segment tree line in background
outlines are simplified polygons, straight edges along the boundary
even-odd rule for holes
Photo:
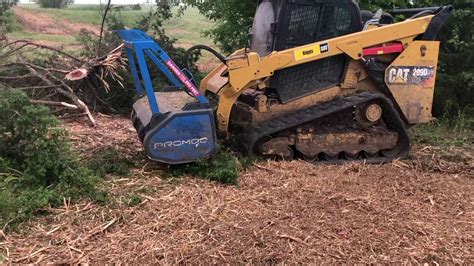
[[[7,31],[8,32],[12,30],[14,17],[13,19],[13,14],[10,9],[11,6],[15,5],[18,1],[19,0],[3,0],[1,1],[0,2],[0,39],[1,41],[3,37],[1,34],[3,28],[3,31]]]
[[[36,3],[40,6],[44,8],[62,8],[67,6],[68,5],[73,3],[75,1],[73,0],[36,0]]]

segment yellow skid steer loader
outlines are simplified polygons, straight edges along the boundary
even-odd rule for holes
[[[215,151],[215,142],[220,139],[247,153],[287,159],[300,158],[312,162],[340,163],[345,161],[362,160],[373,163],[384,162],[407,156],[410,148],[410,139],[406,129],[413,125],[430,122],[438,59],[439,42],[434,39],[454,9],[450,6],[397,10],[373,13],[361,10],[353,0],[260,0],[251,32],[250,45],[226,57],[218,55],[222,63],[209,73],[198,87],[186,70],[182,70],[159,56],[150,57],[170,79],[173,87],[155,93],[142,55],[150,55],[154,50],[122,32],[138,92],[144,86],[148,93],[134,105],[133,118],[149,157],[154,160],[174,164],[190,162],[211,157]],[[404,14],[408,19],[395,23],[393,16]],[[166,106],[164,111],[156,111],[160,101]]]

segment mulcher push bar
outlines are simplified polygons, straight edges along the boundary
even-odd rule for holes
[[[118,33],[124,42],[126,52],[137,92],[138,95],[143,95],[143,85],[147,95],[151,110],[153,114],[159,114],[160,110],[155,95],[155,93],[145,57],[145,55],[151,60],[168,79],[173,86],[178,87],[183,87],[201,103],[208,103],[208,100],[202,95],[194,84],[174,62],[164,50],[148,35],[142,31],[138,30],[117,30]],[[138,62],[134,61],[136,57]]]

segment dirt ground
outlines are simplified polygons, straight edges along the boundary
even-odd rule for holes
[[[0,250],[7,262],[30,263],[109,263],[113,262],[136,263],[328,263],[332,262],[357,263],[449,263],[474,264],[474,170],[472,156],[468,155],[455,161],[443,156],[435,147],[415,147],[410,159],[382,165],[348,164],[335,166],[325,165],[314,166],[300,161],[259,163],[242,173],[237,187],[223,185],[190,177],[166,178],[160,165],[142,159],[140,145],[128,119],[122,118],[98,117],[100,127],[91,129],[79,121],[66,123],[72,135],[75,149],[86,157],[106,146],[117,146],[128,156],[141,162],[131,177],[109,177],[104,185],[110,192],[110,202],[105,206],[86,201],[76,204],[69,204],[66,199],[63,207],[45,210],[49,213],[24,224],[19,232],[0,233]],[[130,193],[138,194],[143,200],[139,205],[128,208],[122,199]]]
[[[72,35],[77,34],[83,29],[93,33],[98,36],[100,33],[100,28],[94,25],[85,23],[73,23],[63,18],[54,18],[47,14],[38,10],[30,10],[23,8],[19,7],[15,7],[13,10],[17,20],[22,26],[24,31],[38,33],[61,35]]]

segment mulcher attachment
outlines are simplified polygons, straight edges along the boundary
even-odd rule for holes
[[[138,95],[145,95],[133,104],[132,121],[134,126],[149,158],[156,161],[172,164],[179,164],[192,162],[212,156],[216,150],[216,135],[213,111],[205,97],[201,95],[191,79],[180,70],[167,54],[158,45],[150,36],[140,30],[120,30],[118,32],[123,40]],[[145,55],[151,60],[166,77],[173,86],[167,87],[160,92],[155,92],[146,62]]]

